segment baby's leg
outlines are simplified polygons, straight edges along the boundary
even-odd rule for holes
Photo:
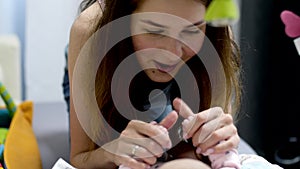
[[[238,153],[236,149],[232,149],[226,153],[214,154],[209,155],[209,158],[212,163],[212,168],[215,169],[239,169],[241,168]]]

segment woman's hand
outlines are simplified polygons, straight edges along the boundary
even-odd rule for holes
[[[125,129],[121,134],[119,138],[111,142],[106,144],[102,147],[106,150],[109,158],[111,158],[114,163],[119,166],[120,165],[133,169],[139,169],[150,168],[150,164],[151,165],[155,164],[158,157],[162,156],[165,150],[171,148],[171,141],[167,129],[171,127],[177,120],[178,116],[176,112],[174,111],[168,115],[160,124],[142,122],[144,121],[134,120],[130,121]]]
[[[176,97],[173,102],[174,107],[177,112],[185,119],[182,123],[183,131],[183,138],[187,139],[192,138],[193,145],[197,148],[196,153],[205,155],[209,155],[212,153],[222,153],[237,147],[239,143],[240,139],[237,132],[237,129],[233,123],[233,117],[229,114],[225,114],[222,108],[218,107],[211,108],[207,110],[194,114],[184,101]]]

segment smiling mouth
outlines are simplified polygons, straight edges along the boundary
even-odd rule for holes
[[[172,65],[165,64],[155,61],[154,61],[156,68],[161,72],[165,73],[169,73],[173,71],[175,69],[179,62]]]

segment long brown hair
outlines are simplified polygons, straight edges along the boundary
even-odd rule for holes
[[[79,12],[82,12],[98,0],[84,0],[80,3],[79,7],[78,11],[79,9]]]
[[[206,35],[209,39],[217,51],[224,68],[226,84],[225,88],[226,88],[225,98],[223,106],[224,111],[227,113],[235,114],[238,110],[240,103],[241,94],[240,73],[240,56],[238,47],[234,41],[232,36],[230,27],[214,27],[206,26]],[[126,119],[118,113],[114,105],[111,94],[111,82],[114,71],[122,61],[127,56],[134,52],[131,40],[131,38],[125,39],[110,50],[100,64],[95,81],[95,93],[98,105],[105,119],[112,126],[118,125],[118,130],[122,130],[127,124],[128,120]],[[101,18],[97,24],[98,29],[118,18],[132,14],[136,7],[138,2],[143,0],[105,0],[105,7]],[[198,63],[191,62],[190,64],[197,80],[198,85],[202,93],[202,95],[199,111],[210,107],[211,101],[211,90],[207,73],[202,65],[194,65]],[[82,4],[82,10],[86,9],[91,4],[97,0],[85,0]],[[98,139],[99,137],[100,130],[102,136],[106,129],[98,129],[95,134]],[[105,43],[109,37],[109,31],[105,39],[101,39],[101,43]],[[211,0],[204,1],[200,1],[204,3],[208,6]],[[228,112],[229,106],[232,108],[232,112]],[[94,43],[95,45],[99,43]]]

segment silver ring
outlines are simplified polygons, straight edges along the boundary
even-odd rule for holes
[[[139,149],[140,146],[138,145],[134,145],[133,149],[132,147],[131,156],[134,157],[135,156],[137,149]]]

